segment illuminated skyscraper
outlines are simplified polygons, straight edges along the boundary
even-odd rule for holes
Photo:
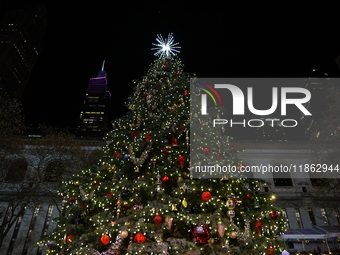
[[[328,73],[322,72],[318,69],[312,69],[308,78],[305,82],[305,88],[311,92],[312,100],[305,104],[305,107],[311,112],[312,116],[307,116],[301,115],[300,119],[306,136],[310,136],[317,127],[317,122],[319,122],[322,117],[327,113],[328,109],[327,94],[329,93],[328,90],[332,85],[331,78],[328,77]]]
[[[109,113],[109,108],[111,100],[111,94],[108,90],[107,78],[107,74],[104,68],[104,60],[102,68],[98,73],[97,77],[90,79],[87,91],[84,102],[83,108],[80,114],[79,124],[77,130],[77,135],[83,137],[97,137],[104,136],[108,129],[108,121],[107,117]]]
[[[30,10],[16,10],[7,12],[4,16],[0,24],[0,91],[1,93],[5,92],[15,98],[20,99],[24,90],[42,47],[44,37],[47,25],[46,10],[42,4],[38,4],[36,7]]]

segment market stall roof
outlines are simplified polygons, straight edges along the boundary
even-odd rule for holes
[[[281,235],[281,238],[286,239],[325,239],[333,237],[340,237],[340,227],[338,226],[315,226],[311,229],[290,229],[284,232],[285,233]]]

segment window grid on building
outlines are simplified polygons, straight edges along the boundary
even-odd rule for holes
[[[14,244],[17,238],[22,221],[23,216],[25,213],[25,209],[26,211],[27,205],[25,204],[23,204],[21,209],[20,210],[20,214],[18,216],[15,226],[12,236],[11,241],[9,247],[7,251],[7,255],[11,255],[13,251],[14,247]]]
[[[308,212],[312,225],[316,225],[316,222],[313,210],[312,208],[308,208]]]
[[[287,212],[285,208],[282,208],[281,213],[282,211],[282,217],[288,219]],[[290,228],[289,224],[289,221],[287,221],[287,226],[288,230]]]
[[[302,229],[303,229],[303,225],[300,212],[299,208],[295,208],[295,214],[298,225],[299,228]]]
[[[52,217],[53,210],[53,206],[51,203],[48,208],[47,213],[46,219],[43,230],[43,235],[46,235],[47,233],[48,228],[50,224]]]
[[[335,217],[336,217],[338,225],[340,225],[340,213],[338,208],[334,208]]]
[[[324,209],[326,208],[322,208],[320,209],[321,211],[322,217],[325,225],[329,225],[329,221],[326,210]]]
[[[28,249],[27,244],[30,242],[32,233],[34,229],[34,225],[35,226],[39,211],[40,211],[40,204],[36,204],[34,208],[34,210],[29,227],[28,234],[27,234],[24,246],[23,253],[22,253],[23,255],[28,253]]]

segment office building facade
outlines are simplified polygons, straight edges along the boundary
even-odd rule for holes
[[[19,10],[10,11],[5,14],[0,24],[0,92],[3,93],[5,92],[15,98],[20,99],[31,74],[34,66],[42,49],[44,36],[46,31],[47,23],[47,13],[44,5],[40,4],[30,10],[17,9]]]

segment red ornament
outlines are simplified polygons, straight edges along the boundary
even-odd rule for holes
[[[279,216],[277,212],[275,211],[274,211],[269,214],[270,218],[276,220],[278,217]]]
[[[252,196],[249,194],[247,194],[246,197],[248,199],[252,199]]]
[[[183,92],[184,95],[189,95],[189,91],[188,90],[184,90],[184,94]]]
[[[137,233],[134,238],[134,241],[140,243],[144,243],[146,241],[146,237],[145,235],[141,233]]]
[[[133,131],[131,134],[132,139],[133,138],[135,137],[140,133],[138,131]]]
[[[178,158],[179,164],[180,164],[180,168],[183,169],[186,159],[184,156],[180,155]]]
[[[269,252],[267,252],[267,255],[274,255],[275,251],[276,250],[272,247],[270,247],[269,250]]]
[[[256,228],[255,234],[260,235],[261,235],[262,225],[261,221],[258,219],[257,218],[255,226]]]
[[[74,235],[69,235],[65,240],[67,244],[71,244],[72,242],[72,238],[76,236],[73,234]]]
[[[170,153],[169,152],[169,149],[165,147],[163,147],[162,152],[166,154]]]
[[[122,208],[128,208],[129,206],[128,202],[126,201],[124,201],[121,205]]]
[[[154,220],[155,224],[158,225],[162,222],[162,218],[159,213],[157,213],[153,220]]]
[[[201,244],[207,243],[210,238],[210,230],[208,226],[206,225],[202,225],[204,226],[196,226],[193,231],[193,235],[196,240],[196,243]]]
[[[107,245],[110,241],[110,237],[107,235],[103,235],[100,240],[103,245]]]
[[[162,176],[162,181],[164,182],[168,182],[169,181],[169,177],[168,176],[164,176],[163,178]]]
[[[112,155],[115,157],[120,157],[120,152],[116,152]]]
[[[203,147],[202,153],[205,155],[209,154],[211,152],[210,148],[206,148],[208,147],[204,148]]]
[[[74,198],[73,196],[69,198],[69,200],[72,204],[73,203],[76,201],[75,196]]]
[[[210,192],[206,191],[207,192],[203,192],[201,196],[201,197],[204,201],[208,201],[212,196]]]
[[[149,133],[145,136],[145,139],[148,143],[151,139],[152,138],[150,133]]]
[[[217,153],[216,156],[216,158],[220,160],[224,160],[224,157],[222,153]]]
[[[174,147],[178,147],[179,146],[178,142],[176,138],[171,138],[171,146]]]
[[[113,196],[111,192],[107,192],[106,196],[110,197],[114,197]]]

